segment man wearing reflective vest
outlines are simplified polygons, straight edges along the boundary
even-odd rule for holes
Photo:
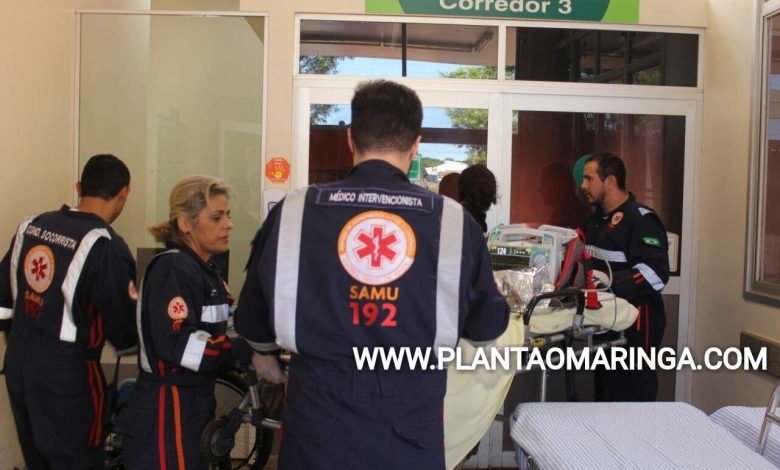
[[[60,210],[29,217],[22,222],[0,266],[0,324],[9,337],[5,355],[6,385],[26,466],[29,470],[103,468],[102,424],[105,420],[105,381],[99,361],[106,339],[117,349],[129,348],[137,344],[134,323],[135,295],[135,264],[126,244],[109,225],[121,214],[129,192],[130,175],[126,165],[113,155],[96,155],[87,162],[77,187],[81,199],[76,209],[64,205]]]
[[[352,100],[352,123],[347,135],[356,166],[342,181],[295,190],[273,209],[255,239],[236,317],[236,329],[256,350],[253,361],[260,376],[272,381],[283,380],[275,358],[281,348],[292,352],[286,405],[282,417],[284,430],[279,463],[279,469],[386,468],[444,469],[443,406],[447,371],[403,364],[398,367],[379,364],[372,370],[358,370],[354,349],[369,348],[418,348],[435,362],[436,347],[455,347],[460,336],[478,344],[491,342],[507,328],[509,307],[496,288],[481,228],[456,202],[409,183],[406,173],[419,145],[422,117],[421,101],[412,90],[387,80],[360,84]]]
[[[623,161],[617,156],[608,153],[592,154],[585,162],[581,187],[590,203],[596,206],[596,211],[585,224],[585,234],[588,250],[593,257],[593,267],[597,270],[612,273],[611,290],[619,297],[624,298],[637,307],[638,315],[635,325],[625,330],[627,346],[649,350],[660,346],[666,323],[665,311],[661,293],[669,277],[668,243],[665,228],[657,214],[650,208],[638,203],[632,194],[626,190],[626,170]],[[619,370],[609,371],[600,369],[595,372],[595,400],[600,401],[655,401],[658,387],[656,371],[652,370]]]

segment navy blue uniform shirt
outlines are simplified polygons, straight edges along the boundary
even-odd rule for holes
[[[104,221],[93,213],[79,211],[63,206],[60,210],[37,215],[24,221],[0,265],[0,328],[11,332],[12,337],[39,334],[73,344],[81,350],[94,350],[89,355],[98,357],[106,339],[118,349],[125,349],[136,344],[134,320],[135,300],[135,263],[124,240]]]
[[[230,358],[230,342],[226,334],[229,311],[228,297],[225,284],[213,266],[203,260],[187,246],[176,246],[175,248],[155,256],[149,264],[144,276],[139,304],[140,309],[139,332],[141,343],[139,364],[144,380],[151,379],[143,373],[150,374],[158,378],[180,384],[197,384],[211,382],[220,364]]]
[[[631,193],[627,201],[609,213],[604,213],[600,208],[588,219],[584,230],[589,249],[594,258],[593,265],[594,269],[609,272],[605,261],[609,261],[613,279],[612,287],[616,295],[623,298],[636,305],[645,297],[659,296],[669,277],[668,243],[664,225],[653,210],[637,202]]]
[[[278,343],[300,354],[336,361],[353,361],[352,346],[454,346],[460,336],[479,342],[493,340],[505,330],[508,322],[508,306],[496,288],[481,228],[454,202],[410,183],[400,170],[381,160],[370,160],[356,166],[343,181],[298,190],[300,212],[290,215],[291,224],[285,224],[284,213],[296,193],[292,193],[272,210],[255,239],[244,287],[239,298],[236,328],[258,351],[275,351]],[[445,218],[444,204],[449,204]]]

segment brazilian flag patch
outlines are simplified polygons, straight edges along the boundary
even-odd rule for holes
[[[658,247],[662,246],[661,245],[659,239],[652,237],[643,237],[643,242],[647,245]]]

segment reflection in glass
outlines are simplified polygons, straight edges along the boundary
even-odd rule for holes
[[[423,111],[422,141],[419,147],[418,152],[423,170],[417,183],[437,192],[440,179],[450,172],[460,172],[469,165],[486,160],[487,152],[487,127],[488,109],[446,108],[425,107]],[[322,114],[322,104],[312,104],[310,110],[309,169],[309,184],[330,182],[341,179],[347,175],[352,167],[353,158],[347,143],[347,130],[351,117],[349,105],[329,105],[327,114]],[[318,122],[314,123],[315,115]]]
[[[568,82],[584,82],[697,87],[698,45],[698,35],[670,33],[597,30],[540,28],[507,28],[507,77],[511,79]]]
[[[777,285],[780,284],[780,211],[771,208],[780,200],[780,47],[776,47],[780,40],[780,17],[776,16],[770,20],[771,28],[771,37],[769,44],[770,69],[767,74],[768,80],[765,95],[766,104],[765,153],[762,159],[762,167],[759,171],[764,184],[762,197],[761,212],[758,216],[759,220],[759,247],[758,254],[759,280]]]
[[[304,20],[301,25],[299,73],[304,74],[398,77],[496,79],[498,27],[460,25],[454,28],[450,25],[356,21],[338,21]]]
[[[512,138],[512,164],[510,214],[510,222],[544,223],[574,227],[581,226],[591,210],[582,199],[572,176],[573,165],[583,155],[598,152],[611,152],[623,158],[627,168],[627,187],[636,197],[638,201],[651,207],[659,214],[669,232],[680,234],[682,226],[682,205],[684,153],[685,118],[681,116],[515,111],[518,127]]]
[[[131,194],[124,212],[114,225],[133,250],[155,246],[145,227],[168,217],[168,199],[171,188],[182,177],[195,174],[207,174],[223,178],[232,189],[231,210],[235,227],[232,232],[228,277],[233,291],[240,289],[251,240],[259,225],[264,34],[264,17],[226,17],[82,14],[80,45],[79,162],[81,166],[95,153],[115,153],[127,163],[131,171]]]

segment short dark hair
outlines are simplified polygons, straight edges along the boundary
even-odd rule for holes
[[[496,203],[497,188],[497,184],[495,176],[485,165],[480,163],[468,167],[461,172],[458,187],[459,199],[464,206],[485,212],[489,209],[491,205]]]
[[[90,158],[84,167],[80,178],[81,192],[80,197],[97,197],[106,200],[112,199],[125,187],[129,185],[130,181],[130,173],[127,167],[120,159],[113,155],[109,154],[99,154]]]
[[[356,149],[360,151],[381,150],[392,150],[402,152],[410,149],[421,132],[422,120],[422,105],[416,93],[408,87],[387,80],[377,80],[359,84],[351,103],[352,122],[350,126],[352,136]]]
[[[626,190],[626,169],[623,161],[617,156],[607,152],[602,153],[593,153],[587,160],[587,162],[595,162],[598,164],[597,173],[601,181],[604,181],[607,177],[611,175],[615,176],[618,188],[621,190]]]

